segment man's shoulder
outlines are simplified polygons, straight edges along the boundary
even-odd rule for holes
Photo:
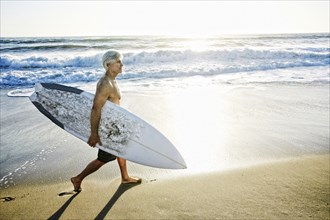
[[[107,95],[111,93],[112,89],[112,88],[110,84],[105,77],[102,77],[97,84],[97,90],[96,88],[97,93]]]
[[[102,79],[101,77],[97,85],[98,88],[107,89],[112,89],[112,86],[109,82],[107,78],[108,77],[103,76]]]

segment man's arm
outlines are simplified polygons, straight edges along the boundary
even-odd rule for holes
[[[90,118],[91,132],[91,134],[87,143],[92,147],[95,147],[98,142],[102,146],[102,144],[99,137],[98,132],[101,115],[101,111],[104,105],[108,98],[109,90],[107,86],[102,83],[98,86],[94,99]]]

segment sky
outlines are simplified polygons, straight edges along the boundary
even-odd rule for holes
[[[1,37],[35,37],[68,36],[102,36],[125,35],[161,35],[198,36],[232,34],[261,34],[284,33],[320,33],[329,32],[329,11],[330,5],[329,1],[199,1],[25,1],[1,0]]]

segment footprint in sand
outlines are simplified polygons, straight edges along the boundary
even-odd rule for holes
[[[66,192],[62,192],[57,195],[59,196],[68,196],[73,195],[79,193],[77,192],[76,192],[72,190],[73,191]]]
[[[0,200],[2,200],[4,202],[9,202],[15,200],[15,197],[4,197],[0,198]]]

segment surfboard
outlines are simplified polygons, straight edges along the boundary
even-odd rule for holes
[[[183,169],[187,168],[185,161],[177,149],[163,134],[151,125],[139,117],[125,109],[107,100],[102,110],[99,128],[99,135],[103,146],[97,145],[96,147],[114,155],[136,163],[157,168],[174,169]],[[36,83],[34,93],[29,97],[31,101],[38,110],[58,126],[86,143],[90,135],[90,115],[93,103],[94,94],[72,87],[51,83]]]

